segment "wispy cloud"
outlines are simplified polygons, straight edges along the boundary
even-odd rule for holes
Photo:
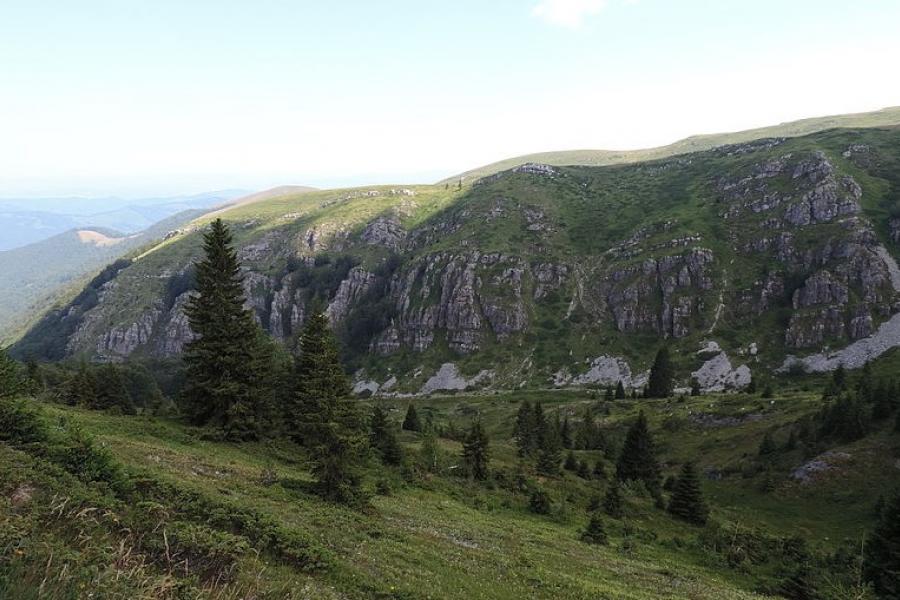
[[[607,4],[606,0],[541,0],[532,10],[533,15],[553,25],[576,29],[582,26],[586,18],[598,14]]]

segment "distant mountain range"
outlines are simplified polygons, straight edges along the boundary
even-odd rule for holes
[[[205,209],[231,201],[249,193],[241,190],[223,190],[194,195],[157,198],[128,199],[116,198],[0,198],[0,251],[13,249],[44,240],[67,231],[80,228],[106,228],[125,236],[144,230],[164,219],[187,210]]]

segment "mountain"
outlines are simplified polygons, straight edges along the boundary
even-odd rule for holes
[[[753,377],[766,379],[773,369],[826,371],[843,362],[852,369],[900,343],[900,272],[895,261],[900,233],[900,128],[835,129],[796,138],[768,138],[653,161],[602,167],[528,164],[481,179],[460,191],[442,186],[381,187],[279,194],[214,213],[231,224],[244,266],[248,303],[265,330],[288,343],[316,298],[325,301],[361,393],[385,391],[421,392],[476,387],[535,387],[623,383],[642,386],[654,350],[664,342],[673,348],[683,388],[694,378],[706,389],[741,388]],[[105,273],[69,305],[49,313],[14,349],[19,356],[86,356],[104,360],[178,355],[191,335],[183,309],[191,290],[190,268],[201,249],[200,229],[213,217],[208,214],[131,261]]]
[[[4,231],[0,244],[0,251],[16,248],[40,241],[73,229],[84,228],[107,228],[127,234],[136,233],[150,227],[158,221],[188,210],[203,209],[222,204],[246,195],[246,191],[234,190],[225,190],[188,196],[127,200],[119,198],[45,198],[22,199],[10,198],[0,199],[0,231]]]
[[[108,229],[96,227],[71,230],[23,247],[0,252],[0,341],[12,338],[36,316],[42,313],[79,281],[84,286],[84,278],[136,248],[161,238],[167,233],[191,221],[206,211],[197,209],[185,211],[161,220],[142,232],[127,235]]]
[[[471,181],[528,163],[537,163],[555,166],[577,165],[600,166],[631,163],[661,159],[680,154],[708,150],[720,146],[745,143],[753,140],[772,137],[796,137],[836,128],[853,128],[886,127],[900,125],[900,107],[890,107],[878,111],[841,115],[810,118],[772,126],[736,132],[692,136],[665,146],[641,150],[621,151],[599,150],[578,150],[538,153],[511,158],[473,169],[440,181],[439,185],[457,184],[460,180]]]

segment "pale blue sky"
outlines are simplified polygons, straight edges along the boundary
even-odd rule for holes
[[[377,182],[427,182],[480,164],[527,152],[577,148],[636,148],[663,144],[691,134],[740,129],[809,116],[869,110],[900,104],[900,79],[895,74],[900,52],[900,1],[828,1],[550,0],[315,2],[276,0],[34,0],[14,2],[0,1],[0,196],[61,194],[130,195],[197,192],[217,188],[262,188],[291,182],[323,186]]]

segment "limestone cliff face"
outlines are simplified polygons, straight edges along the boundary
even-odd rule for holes
[[[865,209],[886,186],[869,186],[884,161],[875,145],[849,144],[818,149],[784,140],[767,140],[628,168],[570,168],[527,165],[487,178],[436,210],[434,195],[453,195],[442,188],[341,191],[275,215],[234,222],[247,302],[259,324],[276,339],[288,340],[300,329],[312,302],[322,302],[333,325],[356,350],[382,366],[411,355],[447,360],[447,353],[480,368],[479,357],[503,355],[508,371],[497,370],[490,381],[523,381],[542,368],[541,380],[586,385],[621,379],[639,382],[647,365],[622,362],[632,339],[669,341],[691,349],[708,339],[736,339],[727,350],[732,358],[754,341],[754,364],[768,359],[778,365],[789,352],[810,352],[869,339],[899,308],[900,275],[891,244],[900,242],[900,218],[876,217]],[[140,259],[102,287],[90,305],[60,311],[60,320],[72,313],[66,351],[115,360],[134,354],[169,356],[181,353],[193,335],[183,310],[193,291],[171,287],[200,249],[187,243],[200,232],[191,231],[164,271]],[[700,374],[709,385],[734,386],[749,380],[721,358]],[[163,248],[155,264],[165,264]]]

